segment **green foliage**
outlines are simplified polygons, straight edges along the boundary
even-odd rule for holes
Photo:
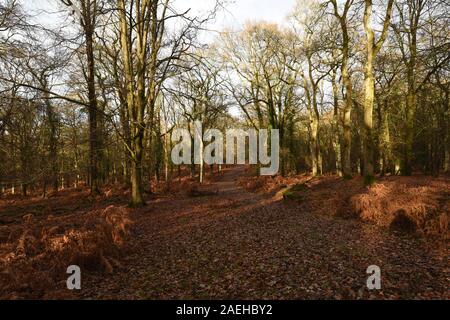
[[[289,188],[283,192],[283,199],[288,200],[302,200],[304,197],[304,192],[309,188],[305,185],[307,184],[297,184]]]

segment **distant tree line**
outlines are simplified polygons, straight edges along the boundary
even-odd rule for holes
[[[205,129],[235,127],[279,129],[280,138],[280,174],[285,175],[307,172],[313,175],[336,174],[348,178],[360,173],[371,184],[377,175],[395,174],[410,175],[416,172],[437,175],[450,170],[450,120],[449,97],[450,47],[449,21],[450,3],[443,0],[346,0],[298,1],[284,26],[263,22],[247,23],[242,30],[224,30],[209,45],[201,44],[199,36],[222,8],[220,0],[209,10],[197,15],[188,10],[177,9],[172,0],[54,0],[55,10],[59,12],[58,26],[47,25],[27,11],[23,1],[7,0],[0,3],[0,176],[1,192],[42,193],[85,184],[96,194],[102,185],[117,182],[126,183],[131,189],[131,206],[144,205],[143,191],[151,192],[152,180],[170,182],[182,169],[169,161],[173,143],[171,135],[174,128],[185,127],[193,131],[193,122],[201,120]],[[202,182],[205,165],[192,165],[187,169]]]

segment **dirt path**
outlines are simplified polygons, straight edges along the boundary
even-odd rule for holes
[[[143,299],[279,299],[346,298],[448,298],[450,274],[447,248],[428,244],[423,240],[397,234],[354,220],[346,220],[305,212],[300,204],[265,198],[261,195],[248,192],[236,185],[236,179],[244,173],[243,168],[237,167],[225,173],[222,179],[211,186],[211,190],[219,189],[218,195],[192,198],[188,197],[160,199],[151,202],[148,207],[135,213],[132,219],[136,221],[133,232],[138,250],[127,257],[123,269],[104,277],[86,277],[81,292],[82,298]],[[382,273],[382,291],[369,291],[366,287],[366,270],[369,265],[379,265]]]

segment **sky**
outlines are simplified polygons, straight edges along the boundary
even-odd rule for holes
[[[280,24],[285,24],[287,16],[294,7],[296,0],[225,0],[227,3],[224,8],[217,14],[216,20],[207,27],[212,31],[221,31],[226,28],[230,28],[236,31],[240,29],[246,22],[263,20]],[[21,0],[22,4],[29,12],[38,13],[37,19],[46,25],[51,24],[55,21],[55,15],[49,14],[49,12],[54,12],[61,8],[60,4],[60,0]],[[181,10],[191,8],[192,12],[204,13],[213,7],[215,0],[175,0],[174,5]]]
[[[200,37],[200,41],[208,43],[214,41],[215,37],[221,31],[226,30],[240,31],[247,22],[265,21],[285,25],[287,24],[287,17],[295,6],[296,0],[222,0],[227,2],[218,13],[215,20],[207,26],[207,30]],[[67,26],[71,25],[72,21],[62,20],[67,18],[67,13],[60,11],[63,7],[60,0],[20,0],[23,6],[28,13],[34,16],[38,23],[50,28],[58,26],[61,26],[61,22],[67,21]],[[196,14],[203,15],[214,7],[215,0],[174,0],[173,4],[177,9],[178,13],[183,11],[191,8],[191,14]],[[56,14],[59,10],[61,14]]]
[[[214,25],[214,27],[220,30],[228,28],[238,29],[248,21],[254,21],[263,20],[280,24],[286,23],[286,17],[294,7],[296,0],[231,0],[218,15]],[[205,7],[205,3],[213,3],[215,0],[179,0],[187,3],[194,8]]]

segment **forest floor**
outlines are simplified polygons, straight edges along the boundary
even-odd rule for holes
[[[317,202],[313,207],[306,197],[300,200],[285,200],[280,192],[266,193],[249,191],[238,181],[247,174],[244,167],[228,168],[211,183],[194,192],[153,196],[144,208],[130,211],[129,218],[132,222],[128,243],[132,244],[112,272],[94,272],[82,273],[82,289],[76,292],[75,298],[88,299],[399,299],[449,299],[450,269],[448,239],[433,239],[380,227],[375,224],[316,212]],[[381,268],[381,290],[368,290],[366,268],[374,264]],[[83,201],[71,199],[65,204],[75,210],[84,210]],[[113,198],[104,203],[98,202],[98,208],[104,208],[108,203],[120,204],[121,200]],[[67,275],[62,274],[65,280],[58,283],[62,292]],[[47,299],[59,296],[46,294]],[[322,199],[325,208],[328,199]],[[0,217],[5,209],[0,207]]]

